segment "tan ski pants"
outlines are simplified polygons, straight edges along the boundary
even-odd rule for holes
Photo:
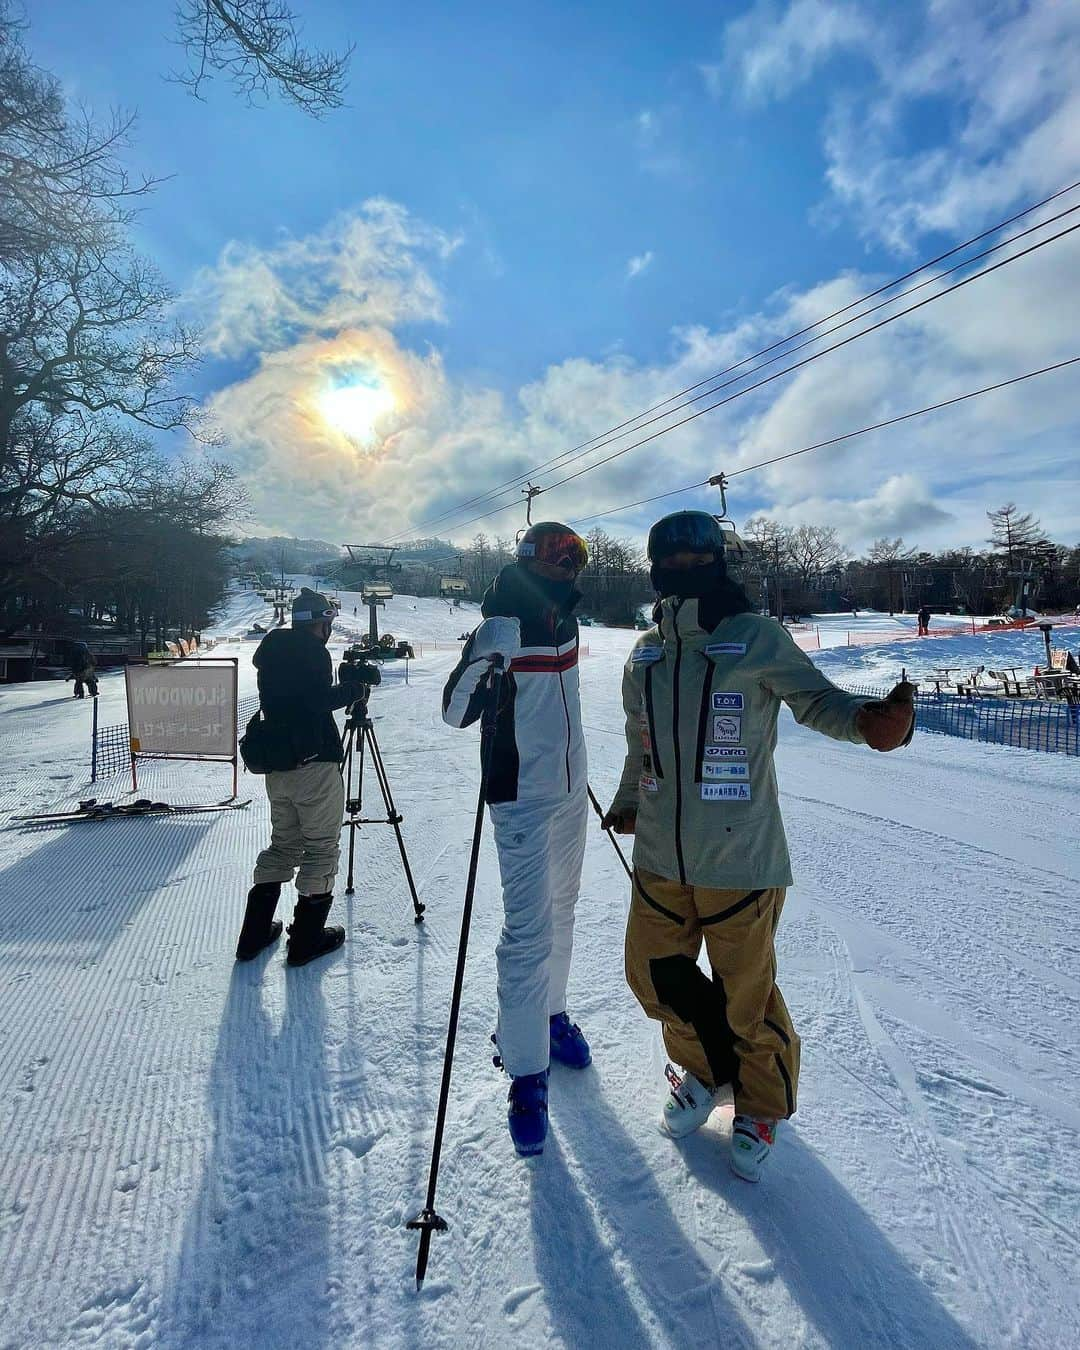
[[[336,763],[314,762],[292,770],[267,773],[265,783],[270,805],[272,832],[270,845],[258,855],[254,873],[254,882],[289,882],[297,870],[296,885],[299,893],[305,895],[325,894],[332,891],[338,866],[339,842],[344,810],[344,785],[340,768]]]
[[[736,1112],[758,1119],[774,1120],[791,1116],[795,1111],[801,1045],[776,982],[774,937],[785,897],[785,889],[731,890],[692,887],[646,872],[636,872],[625,942],[625,967],[628,984],[648,1016],[662,1023],[668,1057],[710,1087],[732,1084]],[[703,940],[712,972],[711,980],[696,964]]]

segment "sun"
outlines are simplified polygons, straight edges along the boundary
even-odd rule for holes
[[[381,417],[395,408],[396,401],[392,392],[379,381],[354,378],[327,390],[318,399],[319,412],[327,422],[351,440],[363,443],[374,440],[376,424]]]

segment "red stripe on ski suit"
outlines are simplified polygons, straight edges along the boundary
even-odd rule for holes
[[[567,671],[578,664],[578,651],[576,645],[573,649],[560,655],[547,656],[533,655],[515,658],[511,663],[510,670],[515,673],[558,673]]]

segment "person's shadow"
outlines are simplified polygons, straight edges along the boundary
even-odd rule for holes
[[[579,1191],[550,1135],[544,1152],[544,1175],[534,1185],[533,1220],[537,1267],[546,1287],[551,1314],[568,1344],[629,1345],[658,1343],[630,1304],[591,1214],[600,1210],[618,1235],[618,1254],[626,1260],[663,1336],[690,1345],[759,1346],[760,1328],[750,1328],[724,1288],[723,1273],[709,1266],[674,1215],[660,1182],[598,1089],[577,1104],[560,1092],[555,1101],[554,1125],[572,1151],[593,1194],[588,1199]],[[941,1304],[867,1214],[789,1127],[771,1164],[775,1172],[757,1187],[730,1174],[726,1143],[711,1130],[676,1143],[692,1178],[720,1200],[712,1209],[721,1225],[725,1208],[742,1214],[790,1296],[828,1345],[889,1348],[934,1346],[934,1350],[975,1350],[976,1343]],[[589,1297],[573,1295],[583,1270]],[[605,1314],[600,1323],[593,1300],[598,1289]]]
[[[605,1099],[593,1068],[580,1075],[557,1072],[553,1086],[553,1123],[533,1185],[532,1214],[535,1259],[552,1318],[567,1345],[652,1346],[661,1343],[750,1347],[759,1344],[724,1289],[721,1276],[706,1264],[677,1220],[655,1174]],[[619,1257],[627,1263],[652,1316],[642,1317],[627,1295],[624,1276],[615,1268]],[[586,1196],[566,1166],[558,1140],[560,1135],[569,1147],[592,1194]],[[614,1248],[601,1236],[593,1214],[602,1213],[617,1236]]]
[[[326,1051],[326,1013],[318,966],[285,970],[286,996],[281,1028],[276,1034],[263,1002],[263,975],[282,961],[280,942],[253,962],[234,965],[207,1091],[213,1135],[200,1192],[193,1198],[182,1246],[163,1300],[166,1313],[161,1344],[190,1350],[208,1348],[325,1346],[332,1343],[328,1279],[330,1268],[330,1193],[327,1181],[327,1154],[330,1148]],[[291,1291],[287,1301],[277,1296],[284,1286]]]
[[[976,1350],[977,1342],[963,1329],[865,1211],[804,1142],[793,1125],[782,1126],[771,1171],[758,1186],[745,1183],[730,1173],[725,1140],[720,1148],[713,1132],[688,1137],[679,1146],[691,1176],[745,1218],[778,1278],[827,1344],[869,1350],[931,1347],[935,1350]]]

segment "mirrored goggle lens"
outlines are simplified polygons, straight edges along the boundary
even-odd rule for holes
[[[715,520],[708,516],[678,519],[669,525],[654,526],[651,542],[653,556],[669,556],[680,551],[695,552],[715,552],[723,548],[722,536]]]
[[[588,561],[588,550],[584,540],[572,531],[565,534],[551,534],[541,535],[537,540],[524,543],[519,547],[519,556],[536,560],[553,566],[569,568],[579,572],[584,569]]]

